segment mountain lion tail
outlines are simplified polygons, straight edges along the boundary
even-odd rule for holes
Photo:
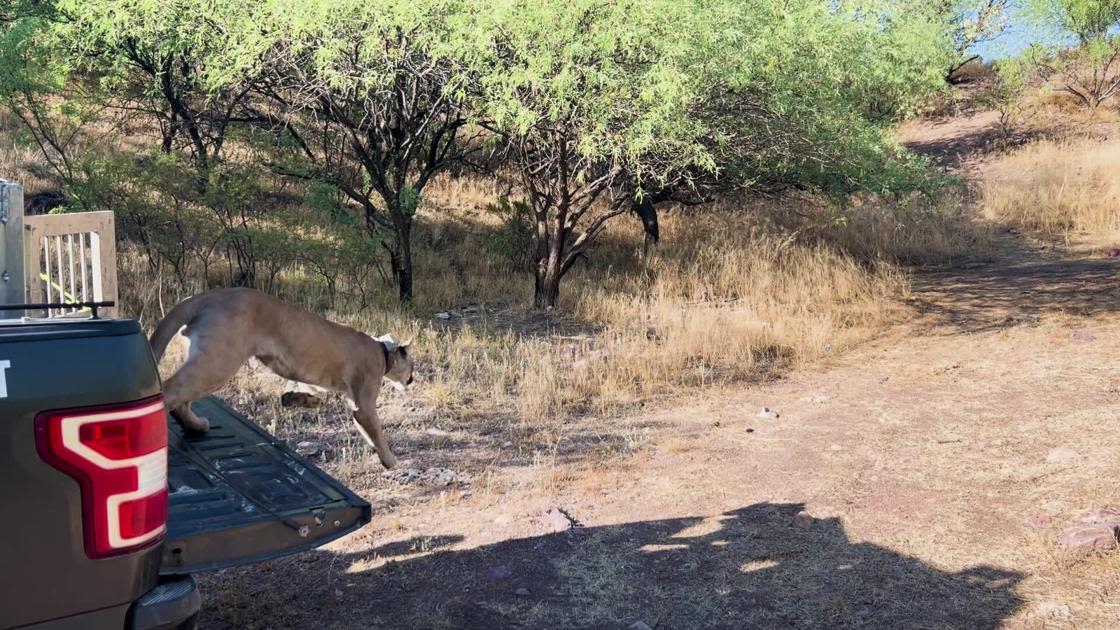
[[[185,326],[191,323],[198,315],[205,303],[201,298],[201,295],[196,295],[180,303],[172,309],[158,325],[150,339],[150,345],[157,364],[160,362],[172,338]]]

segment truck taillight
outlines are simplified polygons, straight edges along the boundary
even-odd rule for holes
[[[77,480],[81,487],[86,554],[92,558],[102,558],[135,550],[157,542],[166,530],[167,512],[167,436],[166,411],[161,395],[128,404],[43,412],[36,417],[37,448],[43,460]]]

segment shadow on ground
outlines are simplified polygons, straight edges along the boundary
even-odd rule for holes
[[[914,279],[912,302],[922,314],[932,318],[935,323],[949,326],[956,331],[972,333],[1035,321],[1043,315],[1058,314],[1089,316],[1120,311],[1120,264],[1115,259],[1053,261],[1035,260],[1009,265],[995,265],[973,270],[917,274]]]
[[[1060,137],[1069,131],[1067,124],[1055,124],[1051,127],[1027,129],[1017,128],[1006,131],[1000,126],[994,112],[976,112],[967,118],[963,128],[955,128],[962,123],[958,117],[952,117],[930,123],[934,129],[940,128],[944,130],[930,138],[911,140],[904,143],[907,148],[916,153],[929,157],[936,165],[947,168],[960,168],[966,161],[985,157],[994,153],[1004,152],[1043,139]]]
[[[439,544],[454,544],[456,537],[434,537],[435,544],[417,540],[355,553],[313,552],[282,561],[200,577],[204,598],[203,628],[625,628],[640,619],[654,628],[996,628],[1023,604],[1015,589],[1024,575],[991,567],[975,567],[952,573],[880,546],[850,540],[838,518],[797,519],[803,505],[760,503],[711,518],[680,518],[576,529],[462,550],[438,550]],[[376,568],[366,568],[375,555],[398,558]],[[405,558],[419,546],[436,552]]]

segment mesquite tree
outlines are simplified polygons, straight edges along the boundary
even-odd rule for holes
[[[202,17],[203,0],[181,0],[176,3],[106,0],[58,0],[21,3],[6,20],[14,25],[5,34],[3,67],[8,97],[18,96],[21,102],[10,106],[22,119],[25,112],[34,118],[24,121],[34,134],[46,133],[47,113],[40,101],[64,102],[69,113],[80,104],[96,103],[100,123],[118,126],[139,121],[158,128],[162,152],[181,151],[197,167],[198,185],[204,187],[211,165],[218,163],[232,115],[247,91],[245,84],[229,84],[213,94],[203,85],[207,57],[222,40],[218,35],[206,36],[209,17]],[[62,145],[43,148],[47,158],[65,159]],[[72,178],[74,167],[70,165],[65,175]]]
[[[1037,71],[1057,89],[1073,95],[1087,110],[1095,111],[1101,103],[1115,96],[1120,90],[1120,37],[1116,34],[1120,25],[1120,0],[1032,0],[1028,4],[1031,16],[1040,30],[1048,31],[1059,46],[1036,44],[1025,54],[1034,64]]]
[[[274,11],[256,10],[248,12],[242,49],[231,49],[237,63],[264,65],[264,80],[254,90],[261,100],[253,109],[254,122],[276,132],[275,158],[268,165],[279,174],[332,185],[360,209],[371,235],[389,233],[389,242],[384,242],[402,302],[413,297],[412,226],[424,191],[435,175],[479,149],[481,128],[470,124],[467,93],[471,77],[456,47],[455,17],[463,11],[458,3],[439,0],[415,0],[372,3],[355,0],[328,3],[281,3]]]
[[[230,280],[240,284],[254,284],[256,268],[242,177],[227,170],[223,155],[230,132],[245,104],[255,78],[251,71],[216,85],[211,79],[214,58],[227,42],[224,31],[214,27],[243,16],[243,6],[240,2],[129,0],[23,0],[1,19],[10,25],[0,33],[4,51],[0,56],[0,103],[5,104],[20,118],[67,190],[83,205],[108,206],[128,217],[127,225],[148,247],[150,234],[119,198],[127,193],[114,184],[115,174],[103,172],[112,158],[97,136],[114,139],[138,128],[149,131],[133,137],[157,136],[162,166],[175,165],[174,179],[179,199],[193,206],[204,207],[224,229],[223,237],[210,248],[226,248],[237,267]],[[139,180],[150,179],[152,156],[134,160],[130,170],[141,171]],[[100,129],[87,133],[82,127],[94,121]]]
[[[690,3],[581,1],[557,3],[543,2],[495,3],[489,13],[492,58],[481,65],[489,70],[480,80],[482,108],[493,129],[505,139],[505,157],[519,179],[533,211],[532,244],[535,307],[555,307],[562,279],[613,218],[632,210],[636,192],[631,182],[661,178],[692,165],[713,166],[697,141],[687,115],[705,73],[687,65],[691,59],[703,66],[695,48],[681,46],[698,14]]]
[[[953,39],[954,58],[945,75],[945,80],[951,82],[955,73],[969,63],[980,59],[980,55],[972,51],[973,47],[980,43],[992,41],[1006,30],[1009,22],[1010,0],[938,0],[935,4],[938,11],[948,23]]]
[[[534,305],[549,308],[557,304],[561,281],[615,218],[629,211],[649,193],[698,190],[713,180],[728,188],[787,182],[791,185],[849,187],[874,181],[884,184],[897,171],[881,166],[893,150],[883,129],[865,115],[873,98],[888,103],[894,112],[912,107],[915,96],[940,84],[949,49],[944,21],[918,3],[866,2],[821,3],[811,0],[571,0],[564,2],[497,2],[480,20],[491,35],[489,56],[480,62],[480,106],[492,129],[504,138],[505,156],[521,182],[533,212]]]

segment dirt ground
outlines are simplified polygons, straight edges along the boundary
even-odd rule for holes
[[[444,485],[397,482],[381,474],[372,455],[322,461],[374,505],[374,521],[363,530],[317,551],[263,565],[199,576],[204,598],[203,628],[626,628],[638,621],[659,628],[1120,628],[1120,555],[1076,556],[1058,549],[1055,538],[1087,509],[1120,502],[1120,427],[1120,362],[1115,355],[1120,339],[1120,261],[1099,256],[1077,258],[1002,232],[988,260],[914,276],[910,318],[873,343],[765,384],[699,391],[688,404],[617,418],[580,420],[549,449],[519,447],[498,436],[474,436],[466,423],[432,431],[419,422],[396,433],[403,466],[469,468],[473,478]]]

